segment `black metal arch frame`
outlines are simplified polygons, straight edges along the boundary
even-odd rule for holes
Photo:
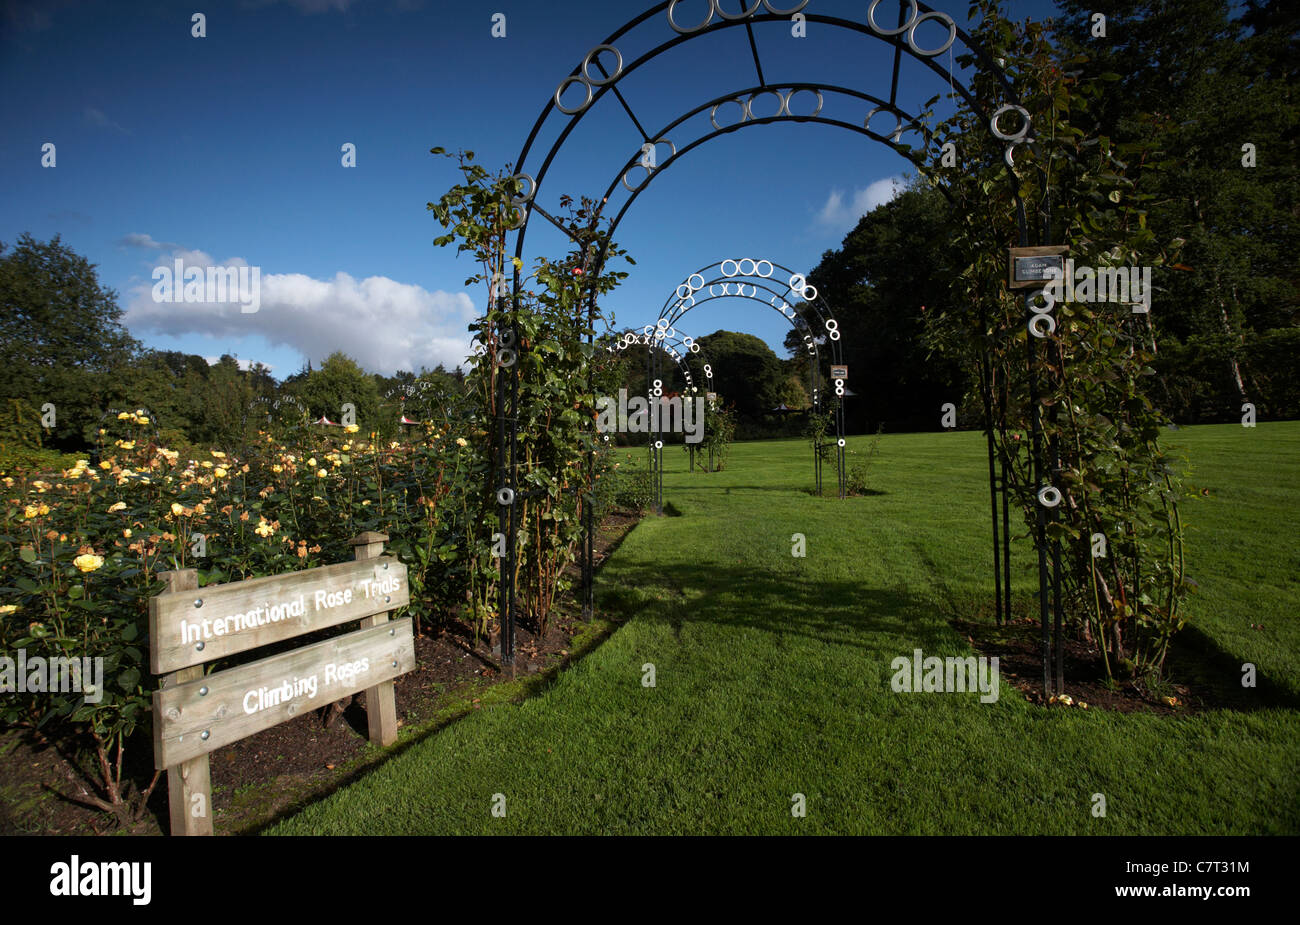
[[[711,360],[697,341],[686,335],[679,336],[675,329],[666,329],[653,325],[645,325],[639,334],[632,332],[621,336],[615,345],[608,348],[611,352],[619,352],[632,346],[647,346],[646,364],[647,400],[652,403],[661,400],[663,371],[658,361],[666,354],[675,361],[691,393],[698,393],[686,357],[677,352],[676,347],[683,347],[689,353],[700,354],[707,383],[706,391],[711,393],[713,384]],[[662,514],[662,476],[662,441],[657,439],[657,431],[652,429],[647,436],[647,452],[654,490],[655,513]],[[690,446],[690,469],[694,472],[695,458],[694,447]],[[658,420],[652,416],[652,425]],[[684,402],[691,396],[684,396]]]
[[[688,312],[716,299],[733,298],[749,299],[765,305],[780,314],[798,331],[803,331],[804,348],[814,357],[810,367],[810,394],[815,414],[821,412],[821,346],[828,339],[831,345],[830,361],[835,364],[843,362],[838,322],[823,295],[800,274],[781,264],[765,258],[725,258],[694,271],[677,287],[661,309],[658,324],[673,329]],[[838,401],[834,409],[838,498],[846,498],[846,466],[843,403]],[[820,495],[823,490],[823,459],[819,448],[813,448],[815,492]],[[837,378],[834,382],[837,397],[842,399],[845,392],[845,382]],[[814,328],[807,315],[813,315],[824,333],[814,337]],[[773,288],[772,283],[782,284],[776,273],[781,272],[786,282],[779,288]],[[770,295],[766,302],[758,295],[759,290]],[[759,269],[766,263],[770,271],[763,275]],[[656,508],[661,511],[662,499],[656,498]],[[751,272],[745,272],[743,268],[746,263],[751,264]],[[727,263],[733,265],[733,272],[726,272]],[[708,293],[702,298],[696,299],[695,293]],[[655,484],[661,484],[661,472]]]
[[[710,392],[712,388],[712,366],[711,361],[699,343],[688,336],[677,336],[675,331],[665,332],[655,326],[645,325],[639,335],[633,332],[618,339],[615,345],[608,347],[609,352],[619,353],[630,347],[639,346],[654,348],[673,359],[681,371],[688,388],[696,389],[692,374],[684,356],[677,352],[676,348],[681,347],[689,353],[700,353],[704,366],[704,372]],[[647,355],[653,354],[656,350],[649,350]]]
[[[1015,147],[1023,142],[1033,151],[1030,113],[1021,106],[1001,66],[948,16],[916,0],[899,0],[897,26],[882,27],[874,16],[882,0],[872,0],[866,10],[866,23],[804,11],[810,0],[800,0],[790,7],[775,7],[771,0],[708,0],[708,17],[700,23],[683,26],[672,17],[679,0],[663,0],[622,26],[593,48],[560,84],[532,127],[514,166],[516,181],[512,230],[517,230],[511,307],[517,308],[522,284],[521,266],[528,223],[533,213],[538,213],[576,243],[585,256],[587,274],[598,276],[619,225],[633,203],[663,169],[708,140],[743,127],[780,121],[813,122],[849,129],[891,147],[929,176],[927,161],[897,140],[909,130],[920,132],[930,144],[929,128],[897,106],[900,66],[904,54],[943,78],[987,128],[990,136],[1005,145],[1004,158],[1012,168]],[[648,174],[613,217],[599,248],[589,247],[535,200],[549,168],[584,115],[611,92],[641,137],[642,162]],[[647,133],[617,86],[621,79],[669,50],[702,35],[712,35],[731,29],[745,29],[759,83],[695,107],[654,134]],[[817,84],[767,83],[754,32],[755,24],[770,22],[788,25],[794,13],[801,13],[805,21],[863,34],[893,47],[893,65],[889,100],[848,88]],[[994,585],[999,623],[1010,618],[1010,544],[1007,458],[1002,455],[1000,475],[993,433],[994,398],[987,354],[981,351],[981,386],[985,413],[992,520]],[[1057,684],[1062,684],[1059,542],[1053,546],[1050,580],[1046,529],[1049,507],[1038,505],[1036,531],[1045,690],[1050,690],[1049,579],[1054,587]],[[518,364],[507,364],[508,372],[497,380],[498,497],[515,497]],[[993,77],[1007,103],[989,114],[957,75],[933,60],[958,42],[982,71]],[[1033,479],[1039,491],[1052,482],[1060,460],[1053,447],[1050,462],[1044,452],[1041,429],[1036,338],[1030,336],[1027,359],[1030,373]],[[821,116],[821,105],[814,113],[793,116],[789,104],[800,90],[837,94],[875,105],[862,124]],[[511,542],[501,560],[502,663],[514,664],[516,543]],[[614,43],[662,13],[676,34],[626,65]],[[584,507],[584,615],[594,610],[594,562],[592,506]],[[523,169],[542,128],[554,114],[567,120],[533,177]],[[678,148],[665,134],[708,108],[714,131]],[[938,49],[920,49],[914,37],[918,27],[929,20],[947,26],[950,38]],[[777,88],[789,90],[776,115],[754,118],[752,105],[758,97]],[[1014,169],[1009,172],[1015,201],[1019,246],[1029,246],[1029,226]],[[741,105],[742,121],[722,127],[716,123],[716,109],[730,99]],[[500,531],[513,538],[518,530],[516,504],[499,505]],[[890,140],[869,128],[876,112],[888,112],[899,121]],[[574,83],[583,85],[587,96],[577,108],[561,103],[565,91]],[[603,211],[614,189],[638,160],[635,154],[611,183],[599,208]],[[1013,134],[1001,130],[998,120],[1007,112],[1017,112],[1022,122]],[[666,142],[674,151],[664,164],[656,164],[650,154]],[[1039,244],[1050,243],[1051,231],[1045,202]],[[501,325],[497,334],[514,344],[513,322]],[[612,54],[617,62],[612,74],[601,61],[601,54]],[[595,294],[588,299],[588,328],[594,324]],[[593,485],[594,455],[588,454],[587,485]],[[1026,301],[1025,321],[1032,319],[1031,295]],[[981,305],[981,329],[987,331],[987,317]],[[999,494],[1003,505],[999,524]]]

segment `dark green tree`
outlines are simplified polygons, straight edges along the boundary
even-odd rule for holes
[[[25,232],[11,251],[0,241],[0,402],[15,399],[38,411],[47,403],[55,405],[56,425],[45,437],[46,444],[65,450],[84,449],[83,431],[97,422],[115,370],[127,364],[138,345],[120,324],[122,314],[115,291],[101,286],[94,266],[61,241],[60,235],[41,243]]]

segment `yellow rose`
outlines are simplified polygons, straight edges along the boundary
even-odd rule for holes
[[[92,572],[99,569],[103,564],[103,558],[96,555],[84,554],[74,558],[73,563],[78,569],[84,573]]]
[[[227,474],[227,470],[222,467],[216,467],[213,474],[217,478],[224,478]]]
[[[18,607],[19,606],[11,604],[0,606],[0,615],[8,615],[17,611]]]
[[[458,437],[456,440],[457,445],[461,447],[467,447],[467,441],[462,437]]]
[[[211,450],[210,452],[213,457],[218,459],[222,459],[226,458],[226,454],[223,452],[215,450]]]
[[[345,432],[350,434],[353,433],[357,433],[359,430],[359,426],[355,424],[345,426]]]
[[[133,534],[131,529],[128,528],[123,530],[123,538],[131,538]]]
[[[99,464],[99,468],[103,470],[108,470],[112,468],[111,462],[107,461],[101,461]]]
[[[126,420],[130,419],[132,415],[128,412],[120,412],[117,416],[117,420]]]
[[[32,519],[38,516],[39,512],[37,505],[32,504],[26,506],[24,510],[24,515],[25,519]]]
[[[310,468],[311,467],[317,467],[317,461],[314,457],[310,457],[307,461],[306,465]]]
[[[316,474],[318,478],[325,478],[328,474],[324,468],[318,470]]]
[[[280,473],[283,471],[283,467],[277,464],[272,466],[273,473]]]
[[[126,507],[125,503],[119,501],[112,505],[108,508],[108,512],[111,513],[119,511],[124,510]]]
[[[184,508],[180,503],[173,502],[170,507],[172,514],[178,517],[184,515]]]

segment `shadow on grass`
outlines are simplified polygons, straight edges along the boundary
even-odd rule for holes
[[[597,588],[602,611],[620,620],[642,619],[668,624],[678,636],[683,625],[706,623],[763,631],[782,637],[790,636],[877,652],[881,635],[897,637],[900,655],[918,648],[955,653],[967,645],[947,624],[946,607],[932,598],[902,589],[866,588],[855,582],[810,581],[798,576],[754,569],[730,568],[723,574],[710,565],[678,565],[669,573],[650,567],[624,565],[618,569],[618,586]],[[687,602],[684,588],[704,592]],[[653,589],[668,591],[667,597],[645,593]]]

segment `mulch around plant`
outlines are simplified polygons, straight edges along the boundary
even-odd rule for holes
[[[256,831],[295,808],[322,797],[347,781],[375,753],[368,744],[364,694],[358,694],[340,711],[330,704],[209,753],[216,834],[238,834]],[[110,814],[70,799],[85,782],[90,763],[63,752],[41,734],[13,728],[0,735],[0,834],[89,835],[125,830]],[[480,695],[497,683],[512,679],[499,663],[499,640],[479,636],[463,621],[453,618],[438,630],[415,639],[416,669],[394,680],[398,727],[426,724],[441,714],[452,714],[439,722],[450,722],[479,708]],[[569,598],[556,606],[543,637],[525,620],[517,624],[515,679],[558,669],[571,657],[573,638],[586,627],[581,618],[581,602]],[[634,514],[614,512],[598,527],[595,546],[598,569],[640,519]],[[151,741],[144,735],[128,746],[123,774],[139,793],[153,777]],[[152,793],[144,819],[124,828],[132,834],[161,835],[169,829],[165,776]]]
[[[1240,687],[1240,668],[1229,663],[1223,656],[1185,638],[1175,636],[1165,662],[1162,681],[1153,688],[1140,680],[1119,678],[1108,682],[1102,655],[1094,644],[1065,633],[1063,664],[1066,694],[1072,699],[1074,709],[1086,702],[1088,709],[1112,710],[1125,713],[1144,712],[1166,715],[1188,715],[1214,710],[1251,710],[1273,705],[1277,697],[1271,692],[1260,693]],[[1000,676],[1020,691],[1027,701],[1053,708],[1070,708],[1061,703],[1051,703],[1043,690],[1041,623],[1035,618],[1021,618],[1000,627],[992,623],[952,619],[951,624],[981,656],[998,657]]]

